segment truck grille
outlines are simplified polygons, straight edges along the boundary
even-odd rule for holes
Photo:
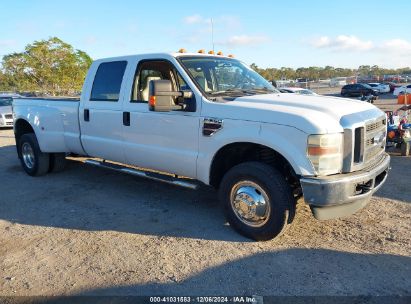
[[[385,117],[377,119],[378,120],[374,122],[366,123],[365,130],[366,130],[365,135],[364,160],[364,164],[368,164],[374,160],[376,156],[380,155],[385,151],[386,137],[386,121]]]
[[[355,128],[347,128],[344,132],[344,153],[343,172],[350,172],[359,170],[369,165],[385,151],[386,137],[386,117],[383,116],[376,119],[366,122],[365,125],[359,126]]]
[[[12,117],[12,114],[5,114],[5,118],[8,119],[12,119],[13,115]]]
[[[370,132],[377,130],[379,130],[383,125],[385,129],[385,123],[386,125],[385,119],[375,122],[366,124],[366,131],[367,133]]]

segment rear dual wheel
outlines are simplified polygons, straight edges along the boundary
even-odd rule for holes
[[[21,163],[24,170],[31,176],[40,176],[46,174],[49,170],[50,157],[48,153],[41,152],[36,136],[32,133],[28,134],[21,135],[18,145]]]
[[[21,136],[19,140],[18,145],[20,159],[22,166],[26,173],[32,176],[39,176],[44,175],[49,172],[58,172],[63,170],[66,162],[64,153],[45,153],[41,151],[36,137],[34,133],[29,133]]]

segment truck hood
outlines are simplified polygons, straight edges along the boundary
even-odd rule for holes
[[[0,106],[0,114],[11,114],[12,112],[12,107],[10,106]]]
[[[219,111],[217,107],[211,106],[210,111],[212,116],[219,117],[224,113],[227,119],[238,119],[256,121],[264,123],[271,123],[291,126],[310,134],[334,133],[343,131],[340,121],[342,117],[350,114],[364,112],[372,110],[376,111],[377,115],[383,115],[384,113],[371,104],[364,101],[342,98],[317,95],[301,95],[289,93],[281,93],[277,94],[267,94],[238,97],[231,101],[227,101],[223,103],[223,107],[228,107],[227,111]]]

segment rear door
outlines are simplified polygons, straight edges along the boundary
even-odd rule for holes
[[[148,90],[150,81],[161,79],[171,80],[174,90],[190,90],[173,63],[165,59],[141,60],[135,64],[133,81],[129,82],[131,94],[125,102],[123,108],[125,119],[123,127],[124,141],[124,151],[127,163],[133,165],[167,172],[192,178],[196,178],[196,164],[198,153],[199,127],[200,123],[199,112],[199,101],[195,110],[191,109],[190,111],[178,110],[167,112],[158,112],[150,111],[148,105]],[[198,96],[193,98],[192,103],[200,100]]]
[[[122,104],[124,97],[122,88],[124,81],[127,64],[127,60],[117,60],[119,61],[103,62],[93,67],[95,70],[93,82],[88,90],[89,94],[85,96],[80,109],[79,117],[81,129],[81,138],[84,149],[88,155],[114,161],[121,162],[125,161],[122,145],[123,136],[122,133]]]
[[[363,85],[357,84],[355,85],[354,86],[353,91],[353,95],[356,96],[360,96],[364,93],[365,87],[361,86]]]

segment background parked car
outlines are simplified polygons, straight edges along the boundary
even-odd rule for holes
[[[345,85],[341,90],[341,96],[346,97],[356,96],[354,97],[362,96],[368,96],[366,95],[378,96],[379,94],[378,90],[374,89],[368,85],[366,84],[359,83],[357,84],[353,84]]]
[[[12,107],[13,98],[9,97],[0,97],[0,128],[8,127],[12,127],[13,126],[13,122]]]
[[[342,86],[347,85],[347,77],[335,77],[330,80],[329,86],[331,87]]]
[[[389,85],[390,89],[390,92],[392,92],[396,89],[395,88],[402,86],[398,84],[393,82],[386,82],[385,84]]]
[[[381,93],[389,93],[390,91],[390,86],[386,84],[378,83],[368,83],[368,85],[372,87],[374,89],[378,90],[380,94]]]
[[[395,88],[393,92],[393,95],[397,96],[401,94],[407,93],[411,93],[411,84],[407,84],[409,85],[405,85],[400,87]]]

